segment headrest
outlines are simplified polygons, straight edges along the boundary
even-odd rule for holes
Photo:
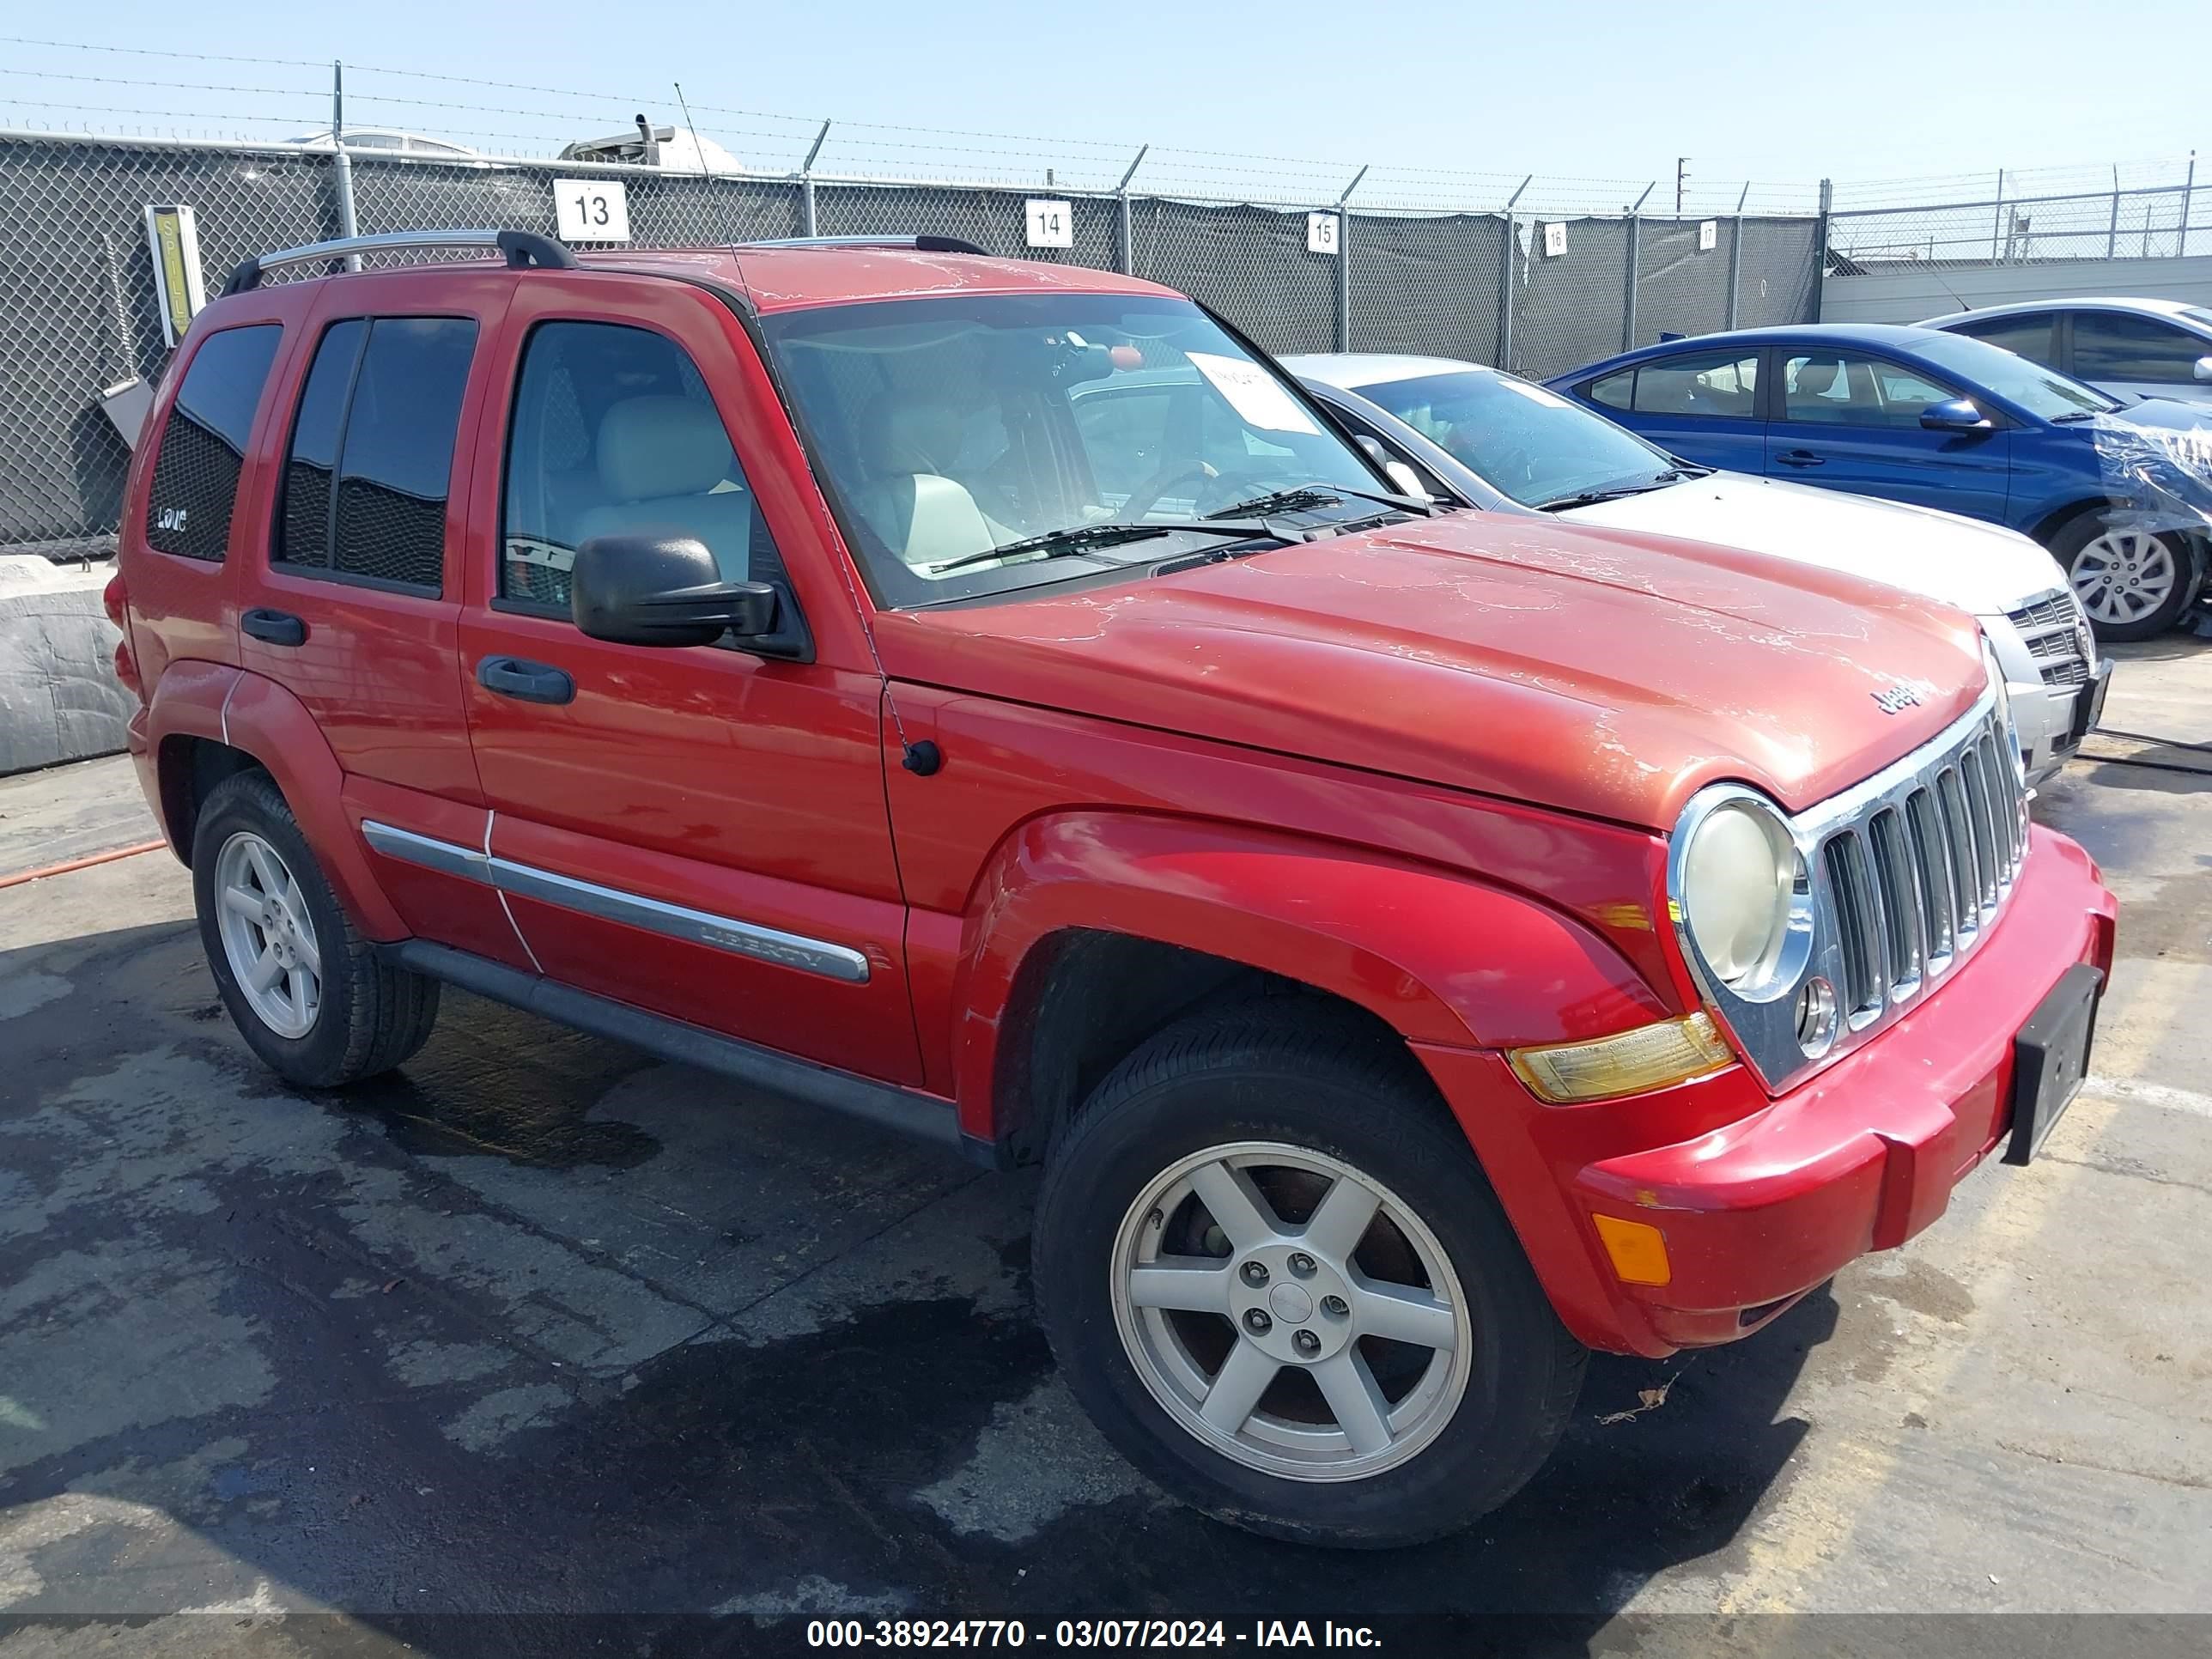
[[[1796,374],[1795,390],[1800,395],[1822,396],[1832,390],[1842,366],[1839,360],[1810,360],[1800,365]]]
[[[876,398],[864,414],[860,437],[864,464],[870,472],[880,476],[945,474],[951,471],[963,440],[963,422],[957,410],[949,404],[901,398],[887,393]]]
[[[597,450],[597,470],[601,484],[614,500],[625,501],[702,494],[732,476],[733,452],[721,422],[711,405],[682,397],[650,394],[612,404],[600,422]]]

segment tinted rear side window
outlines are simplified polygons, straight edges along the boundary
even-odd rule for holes
[[[285,498],[275,558],[288,565],[437,593],[441,586],[447,499],[459,414],[478,328],[473,319],[383,318],[337,323],[325,333],[303,392],[285,471]]]
[[[210,561],[223,559],[246,446],[283,330],[271,323],[227,330],[210,336],[195,353],[161,434],[149,500],[145,531],[149,545],[165,553]]]

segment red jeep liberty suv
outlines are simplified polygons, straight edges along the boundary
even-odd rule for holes
[[[1501,1503],[1538,1468],[1572,1408],[1589,1347],[1655,1356],[1752,1333],[1860,1254],[1910,1238],[1990,1152],[2025,1161],[2080,1083],[2116,910],[2082,850],[2029,821],[2008,709],[1969,618],[1802,564],[1411,498],[1267,358],[1189,299],[1143,280],[992,258],[940,238],[586,255],[516,231],[366,238],[246,262],[182,343],[133,465],[113,605],[143,782],[193,881],[209,963],[246,1042],[294,1084],[328,1088],[403,1064],[427,1038],[444,982],[1003,1164],[1042,1161],[1033,1258],[1037,1310],[1073,1390],[1122,1452],[1169,1491],[1240,1526],[1318,1543],[1390,1545],[1449,1531]],[[324,275],[345,252],[429,243],[488,257]]]

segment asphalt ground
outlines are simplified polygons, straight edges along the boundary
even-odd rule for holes
[[[335,1097],[294,1093],[252,1061],[215,999],[178,864],[156,851],[0,890],[0,1654],[693,1652],[801,1637],[793,1615],[860,1618],[1226,1617],[1232,1647],[1274,1615],[1540,1614],[1541,1625],[1468,1625],[1587,1650],[1802,1651],[1808,1614],[1881,1616],[1850,1650],[2022,1652],[2212,1644],[2212,644],[2178,635],[2124,655],[2100,733],[2034,809],[2091,848],[2122,900],[2119,954],[2088,1085],[2034,1165],[1978,1170],[1937,1224],[1900,1249],[1860,1261],[1752,1341],[1656,1364],[1600,1356],[1559,1455],[1513,1502],[1466,1536],[1413,1551],[1346,1558],[1260,1541],[1167,1504],[1099,1440],[1063,1389],[1028,1309],[1029,1176],[1003,1176],[451,992],[436,1037],[404,1073]],[[151,836],[127,763],[112,759],[0,781],[0,876]],[[2208,1615],[2163,1623],[1990,1620],[1995,1613]]]

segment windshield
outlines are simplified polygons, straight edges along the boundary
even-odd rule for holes
[[[1192,303],[1164,296],[1043,293],[876,301],[793,312],[764,319],[769,350],[878,599],[896,608],[1032,586],[1224,545],[1225,536],[1177,528],[1139,539],[1096,530],[1101,525],[1194,523],[1280,492],[1316,485],[1317,493],[1261,509],[1309,526],[1389,513],[1371,496],[1392,489],[1273,366],[1255,358]],[[1001,561],[991,549],[1030,543]]]
[[[1638,437],[1544,388],[1500,374],[1472,369],[1358,387],[1358,393],[1401,418],[1452,454],[1498,490],[1523,505],[1534,506],[1587,492],[1648,482],[1671,465],[1670,459]]]
[[[1913,354],[1929,363],[1969,379],[2030,414],[2046,420],[2119,409],[2120,403],[2087,386],[2001,348],[1966,336],[1929,330],[1926,341],[1915,341]]]

